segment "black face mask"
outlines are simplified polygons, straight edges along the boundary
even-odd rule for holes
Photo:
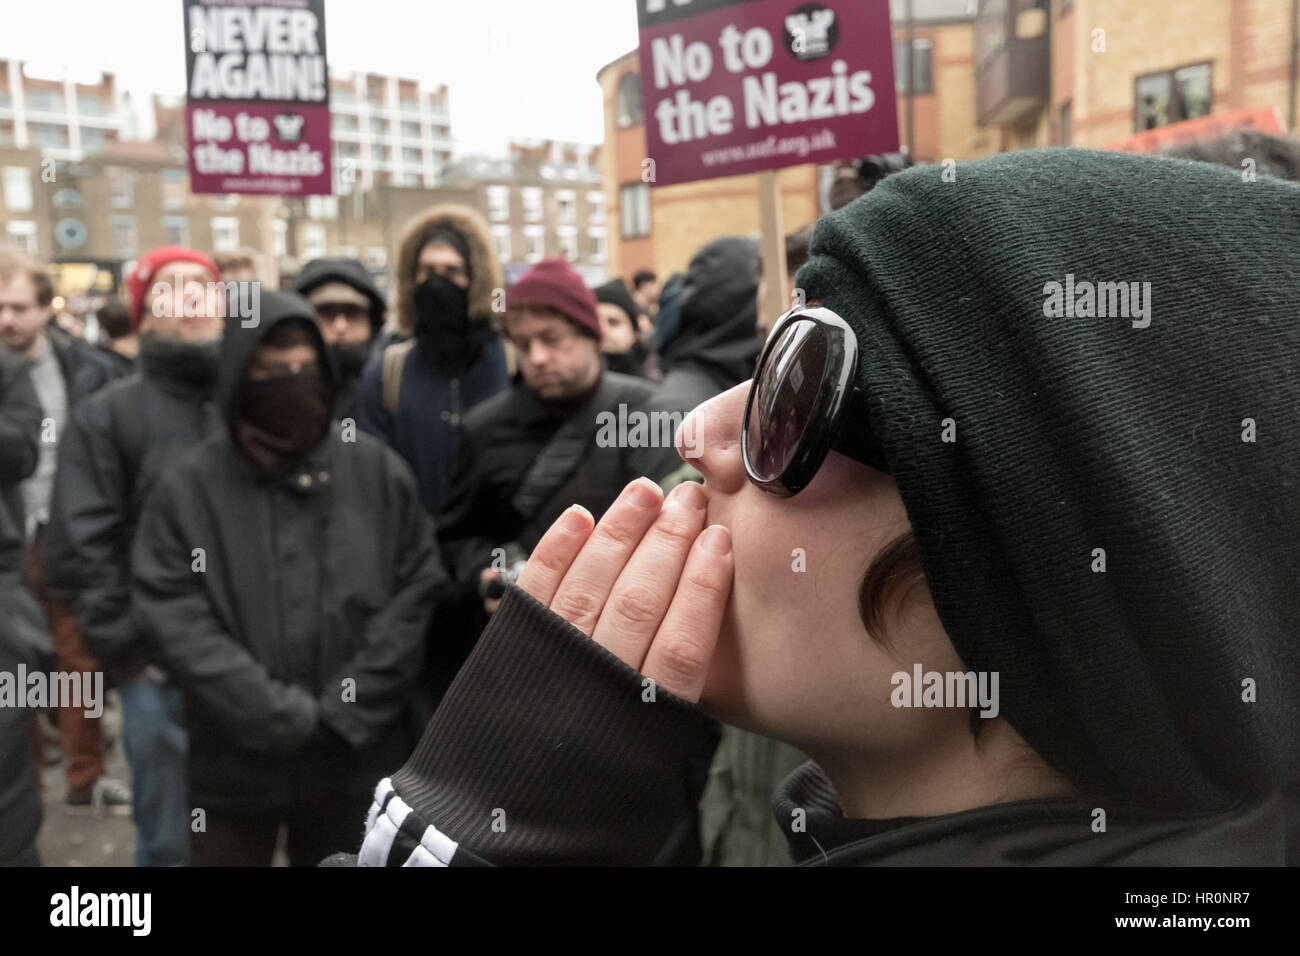
[[[240,391],[235,436],[239,445],[260,472],[267,475],[280,475],[289,471],[301,456],[315,446],[327,433],[331,417],[331,391],[319,374],[313,372],[278,376],[259,380],[244,379]]]
[[[328,347],[329,351],[333,358],[340,373],[342,382],[349,383],[359,378],[366,362],[370,356],[371,342],[367,342],[353,345],[332,345]]]
[[[414,297],[417,313],[416,337],[427,358],[441,367],[455,373],[463,372],[476,360],[493,333],[487,322],[471,320],[468,313],[468,292],[444,277],[436,274],[430,276],[416,288]]]

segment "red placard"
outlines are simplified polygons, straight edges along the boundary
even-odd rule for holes
[[[818,3],[795,0],[638,0],[640,76],[648,155],[648,183],[665,185],[899,150],[889,0],[830,0]]]

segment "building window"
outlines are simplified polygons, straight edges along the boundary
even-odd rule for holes
[[[569,190],[561,190],[556,192],[557,220],[562,223],[572,223],[576,221],[576,198],[574,192]]]
[[[215,210],[227,211],[233,209],[237,206],[239,199],[238,194],[220,194],[212,197],[210,201],[211,208]]]
[[[1135,130],[1139,132],[1210,114],[1212,102],[1212,67],[1209,62],[1140,76],[1135,79]]]
[[[272,223],[272,255],[278,258],[287,255],[287,240],[288,224],[285,220],[276,218]]]
[[[109,218],[110,241],[114,256],[123,259],[131,259],[137,255],[138,249],[136,221],[134,215],[124,214],[111,214]]]
[[[623,238],[632,238],[649,236],[651,228],[651,220],[648,184],[642,183],[632,183],[620,186],[621,234]]]
[[[97,94],[79,92],[76,97],[78,113],[81,115],[95,117],[103,116],[107,114],[103,99]]]
[[[638,72],[628,72],[621,77],[616,88],[616,122],[618,127],[622,128],[643,123],[643,115]]]
[[[134,186],[132,173],[128,170],[117,167],[107,167],[105,171],[108,187],[110,206],[114,208],[128,208],[134,205]]]
[[[606,262],[608,257],[607,244],[607,234],[604,227],[593,227],[588,230],[591,249],[591,261],[596,264],[602,264]]]
[[[501,185],[487,186],[487,195],[489,214],[489,219],[496,222],[501,222],[509,220],[509,187]]]
[[[37,147],[56,149],[69,149],[69,138],[67,126],[49,123],[32,123],[27,124],[31,143]]]
[[[423,160],[423,154],[422,150],[416,148],[404,147],[402,150],[403,160],[409,164],[422,164]]]
[[[27,89],[25,93],[25,104],[27,109],[34,112],[65,113],[63,96],[60,91],[45,89]]]
[[[358,131],[359,127],[357,117],[346,114],[334,113],[331,120],[333,131],[354,133]]]
[[[164,216],[162,221],[164,234],[164,244],[189,247],[189,230],[187,216]]]
[[[227,252],[236,250],[240,247],[239,234],[239,221],[237,217],[213,217],[211,221],[212,243],[212,249],[216,252]]]
[[[334,196],[312,195],[307,198],[306,209],[307,216],[312,219],[329,220],[337,220],[339,213],[338,199]]]
[[[524,231],[526,250],[526,262],[533,263],[540,261],[545,255],[544,235],[545,231],[543,226],[525,226]]]
[[[31,210],[33,206],[33,196],[31,172],[27,167],[5,167],[3,173],[3,191],[4,203],[7,209],[14,212],[23,212]]]
[[[578,240],[576,227],[570,226],[562,226],[557,228],[557,235],[560,252],[568,261],[573,262],[578,259]]]
[[[605,196],[603,192],[597,191],[591,191],[587,193],[588,210],[588,220],[593,223],[603,223],[606,218]]]
[[[11,221],[6,224],[6,233],[9,240],[13,245],[33,256],[37,254],[37,234],[36,223],[32,221]]]
[[[317,224],[309,223],[303,225],[301,235],[301,259],[310,260],[322,257],[326,254],[326,240],[324,226]]]
[[[501,263],[507,263],[511,261],[511,244],[510,227],[506,225],[492,225],[491,230],[498,259]]]
[[[384,269],[387,265],[387,251],[385,247],[381,246],[366,246],[364,252],[363,262],[370,271],[378,271]]]
[[[387,121],[382,118],[370,118],[370,133],[377,135],[387,135],[388,131]]]
[[[177,209],[184,208],[186,194],[185,181],[186,175],[184,171],[176,169],[168,169],[162,171],[162,193],[163,205],[165,209]]]
[[[102,151],[110,140],[109,131],[87,127],[83,127],[81,131],[81,148],[84,153],[93,153]]]
[[[928,39],[913,39],[913,47],[912,74],[913,82],[911,91],[917,94],[928,94],[933,92],[932,79],[932,41]],[[895,42],[894,49],[896,84],[896,90],[900,95],[909,92],[907,81],[906,48],[905,42]]]
[[[1060,119],[1059,142],[1061,146],[1067,147],[1071,146],[1072,128],[1072,102],[1065,102],[1060,108]]]
[[[417,122],[403,121],[401,124],[401,130],[402,136],[412,139],[417,139],[421,138],[421,131],[420,126]]]
[[[540,187],[527,187],[522,190],[524,220],[530,222],[537,222],[543,219],[543,193]]]

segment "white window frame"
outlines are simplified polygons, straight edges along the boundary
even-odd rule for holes
[[[487,195],[489,219],[494,222],[505,222],[509,220],[509,197],[510,187],[506,185],[488,185],[487,190]]]
[[[561,223],[575,223],[577,219],[577,210],[576,195],[573,190],[557,190],[555,193],[557,221]]]
[[[504,264],[510,262],[512,257],[511,246],[511,230],[509,225],[494,225],[490,227],[499,261]]]
[[[608,232],[606,227],[600,226],[588,227],[588,236],[592,240],[593,250],[589,261],[596,264],[605,264],[608,260]]]
[[[3,197],[5,207],[12,212],[26,212],[32,210],[34,203],[31,170],[23,166],[6,166],[3,170]]]
[[[165,215],[161,218],[164,232],[164,241],[168,244],[186,247],[190,246],[188,217],[183,215]],[[170,236],[168,230],[179,229],[179,239],[174,239]]]
[[[8,240],[14,245],[28,254],[35,256],[38,250],[37,222],[25,220],[14,220],[6,223],[5,229]]]
[[[531,263],[535,263],[545,258],[545,227],[541,225],[524,226],[524,233],[526,250],[525,261]]]
[[[323,257],[327,254],[327,244],[325,227],[318,223],[304,223],[301,228],[300,239],[300,257],[304,262]]]
[[[109,215],[108,220],[110,239],[113,255],[124,260],[135,258],[139,253],[139,237],[138,226],[135,215],[128,213],[115,213]],[[122,226],[129,227],[130,241],[121,243],[117,242],[119,231]]]
[[[212,251],[217,252],[233,252],[240,248],[239,235],[240,229],[238,217],[228,216],[212,217],[210,224],[212,236]]]
[[[541,187],[526,187],[522,189],[524,222],[535,223],[543,221],[544,215],[544,195]]]
[[[607,217],[606,202],[605,194],[597,189],[587,192],[587,199],[589,210],[588,221],[592,223],[604,223]]]

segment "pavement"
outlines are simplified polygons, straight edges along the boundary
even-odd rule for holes
[[[71,814],[64,809],[64,800],[67,790],[64,770],[61,760],[58,764],[44,766],[41,773],[44,819],[36,842],[42,864],[48,867],[67,866],[72,867],[133,866],[135,830],[130,815],[111,815],[99,813]],[[106,774],[129,784],[130,776],[120,738],[121,715],[113,695],[102,719],[106,739],[111,740],[106,757]]]

